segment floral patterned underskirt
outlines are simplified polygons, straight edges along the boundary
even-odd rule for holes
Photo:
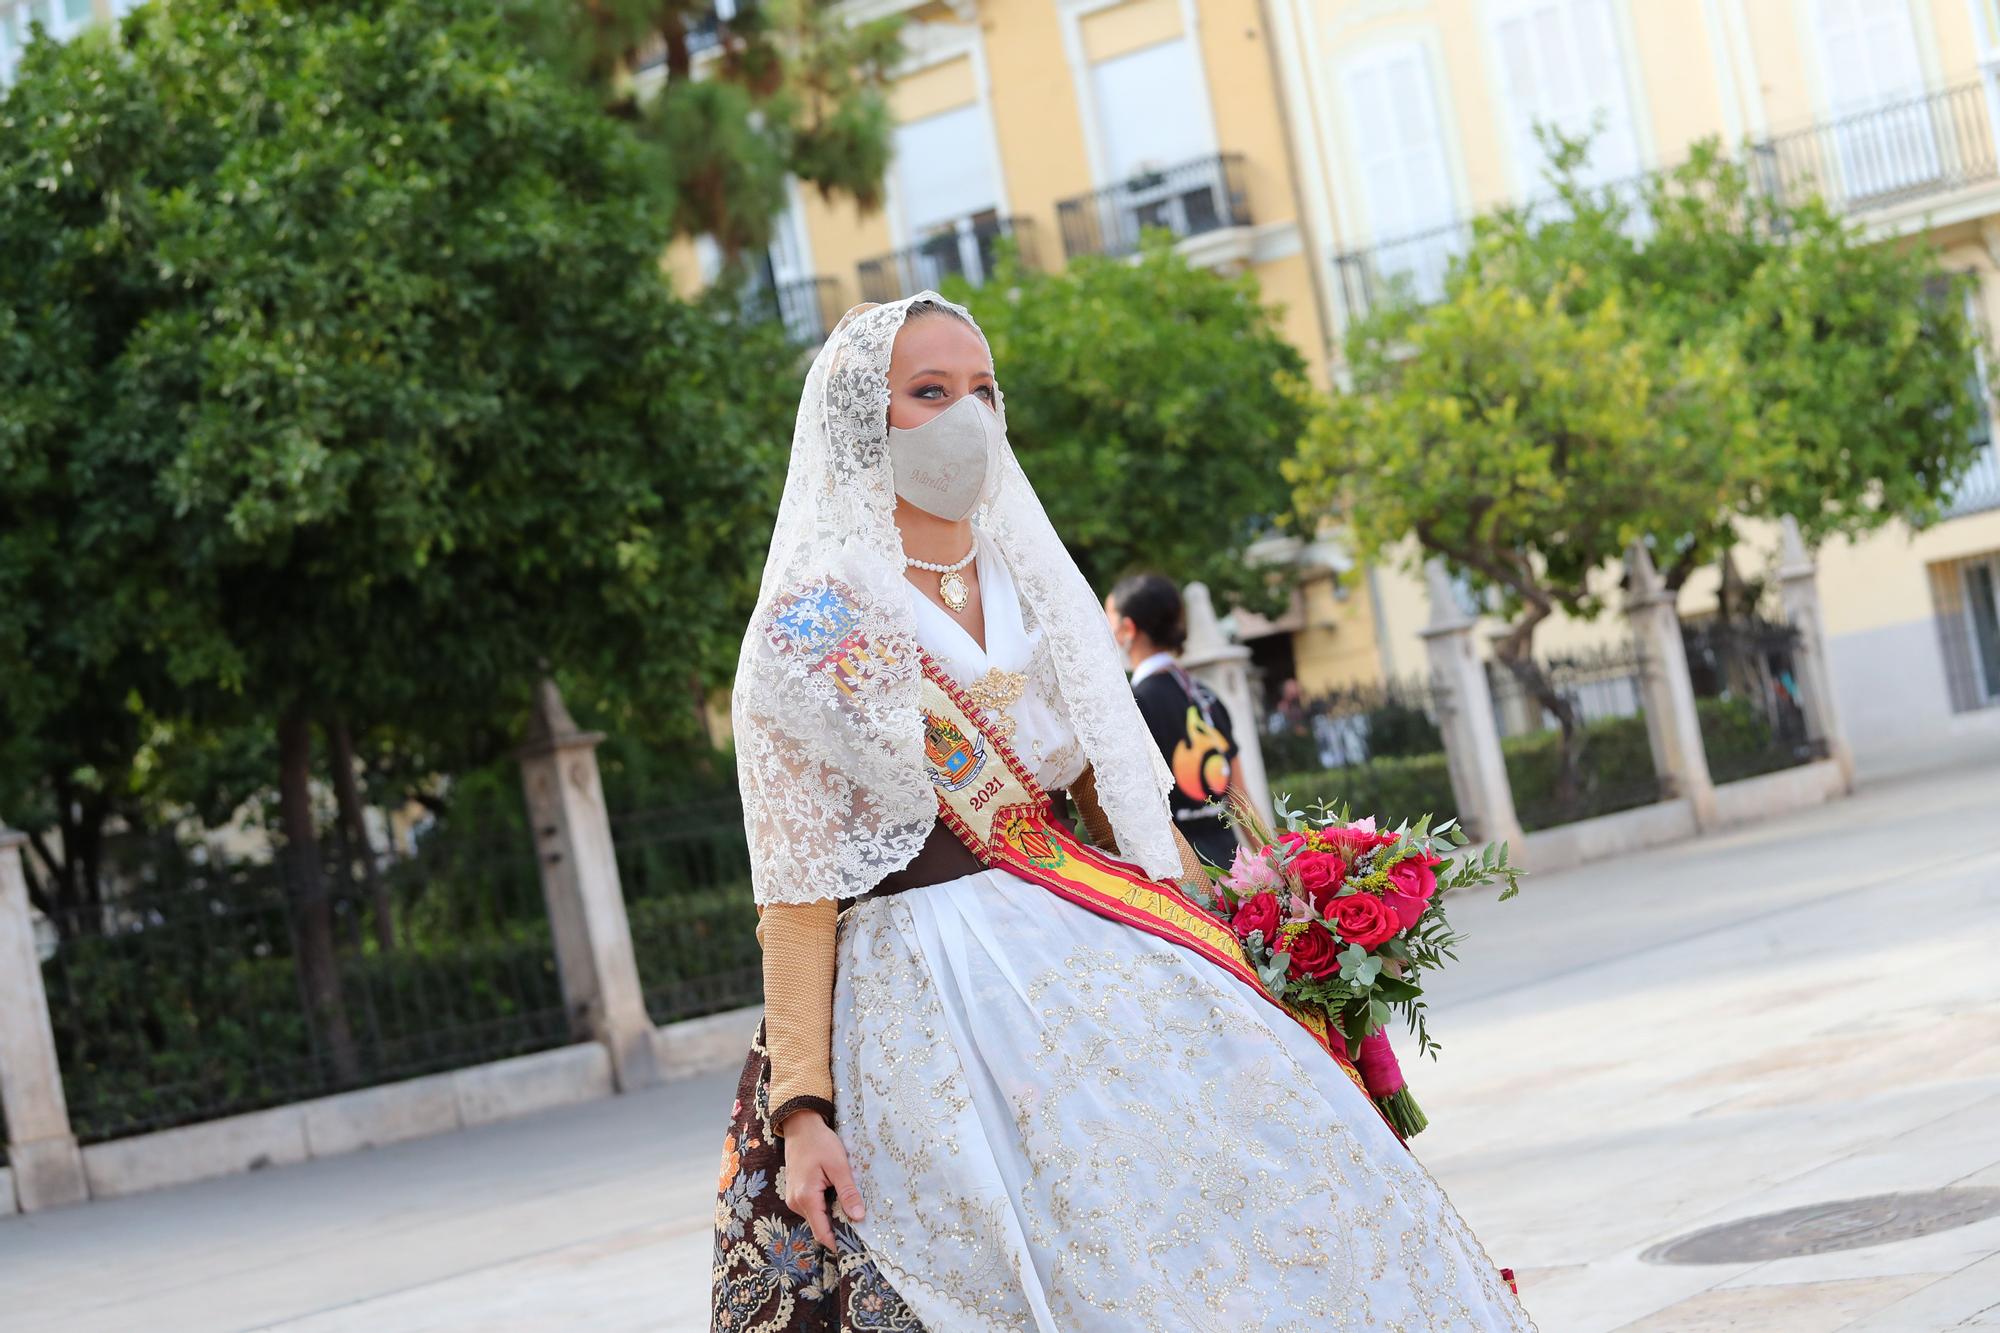
[[[742,1072],[724,1146],[718,1193],[712,1273],[712,1328],[723,1333],[922,1333],[922,1326],[876,1269],[852,1228],[834,1212],[838,1253],[830,1253],[813,1238],[808,1222],[783,1203],[783,1141],[771,1132],[769,1092],[771,1068],[761,1023]]]

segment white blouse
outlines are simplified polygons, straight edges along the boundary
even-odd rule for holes
[[[999,549],[982,533],[975,533],[977,568],[987,644],[983,650],[966,629],[913,585],[908,589],[921,645],[989,715],[997,716],[996,728],[1045,790],[1066,789],[1082,772],[1086,760],[1062,704],[1051,658],[1039,629],[1027,630],[1016,585]]]

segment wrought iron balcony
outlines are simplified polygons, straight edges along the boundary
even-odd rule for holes
[[[1746,166],[1755,185],[1774,198],[1797,202],[1816,194],[1839,212],[1860,213],[1894,208],[2000,182],[2000,170],[1983,88],[1976,82],[1885,106],[1751,145]],[[1472,219],[1463,218],[1333,255],[1337,289],[1349,320],[1364,316],[1395,294],[1424,304],[1441,298],[1450,262],[1470,245]]]
[[[1974,83],[1883,106],[1773,139],[1754,148],[1753,177],[1764,190],[1781,199],[1799,201],[1816,193],[1837,211],[1854,212],[1893,206],[1914,199],[1941,195],[2000,178],[1983,87]]]
[[[804,346],[812,346],[824,341],[838,313],[833,308],[836,298],[834,278],[819,276],[773,283],[760,277],[745,285],[741,294],[742,308],[747,318],[774,320],[783,324],[791,341]]]
[[[962,277],[974,286],[983,285],[994,271],[997,244],[1004,235],[1013,237],[1022,262],[1032,267],[1036,261],[1031,220],[1024,218],[1006,218],[988,211],[960,218],[915,245],[861,262],[858,266],[859,287],[863,302],[889,302],[916,291],[938,288],[947,277]]]
[[[2000,453],[1989,438],[1977,460],[1955,485],[1944,516],[1950,518],[2000,508]]]
[[[1067,257],[1089,254],[1121,256],[1137,252],[1144,229],[1162,228],[1183,239],[1252,224],[1243,178],[1244,162],[1242,154],[1226,153],[1196,159],[1132,177],[1124,182],[1057,203],[1058,218]]]

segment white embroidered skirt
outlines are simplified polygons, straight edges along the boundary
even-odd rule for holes
[[[1358,1330],[1527,1329],[1533,1327],[1465,1222],[1354,1085],[1296,1025],[1242,983],[1177,947],[1091,913],[1002,871],[859,903],[842,917],[834,1025],[834,1069],[840,1125],[868,1211],[858,1230],[883,1274],[932,1333],[966,1330]]]

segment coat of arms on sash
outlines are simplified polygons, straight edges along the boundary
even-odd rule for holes
[[[948,791],[959,791],[971,782],[985,764],[986,752],[983,739],[971,737],[950,721],[935,714],[926,714],[925,753],[934,784]]]

